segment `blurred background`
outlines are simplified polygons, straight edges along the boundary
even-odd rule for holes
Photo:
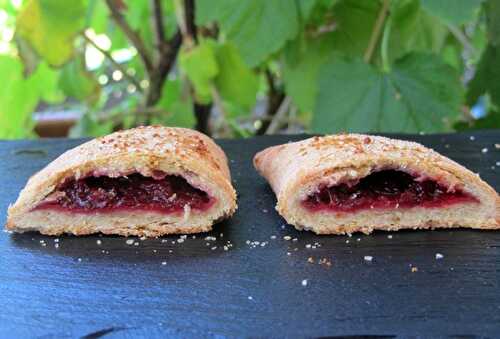
[[[69,137],[98,136],[120,129],[149,124],[191,127],[217,137],[245,137],[264,134],[309,132],[324,133],[343,131],[424,133],[500,127],[500,0],[67,0],[0,0],[0,138]]]

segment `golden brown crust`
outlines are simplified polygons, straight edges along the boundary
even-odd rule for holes
[[[392,168],[422,174],[445,184],[449,187],[461,188],[478,198],[485,209],[480,211],[484,218],[475,222],[482,228],[497,228],[499,223],[499,199],[496,192],[476,175],[462,166],[430,149],[416,143],[375,136],[356,134],[343,134],[321,137],[314,137],[303,141],[270,147],[258,153],[254,158],[254,166],[269,182],[278,199],[277,209],[288,222],[299,228],[310,228],[320,233],[346,233],[339,230],[347,227],[351,231],[391,228],[395,225],[371,225],[356,224],[356,219],[320,214],[314,216],[301,209],[298,202],[316,189],[321,184],[333,185],[348,180],[362,178],[374,170],[382,168]],[[413,219],[409,219],[403,227],[438,227],[439,222],[446,222],[442,220],[433,220],[429,223],[415,215]],[[458,226],[457,220],[450,221],[450,225]],[[419,224],[411,225],[412,220],[418,220]],[[321,230],[315,223],[321,223]],[[332,227],[324,226],[329,223]],[[394,220],[396,227],[398,221]],[[460,226],[470,226],[465,224]]]
[[[217,199],[217,204],[210,210],[216,210],[213,215],[208,215],[193,227],[207,228],[216,220],[232,215],[236,208],[236,195],[232,185],[226,156],[222,150],[213,140],[201,133],[188,129],[157,126],[148,126],[117,132],[104,137],[94,139],[64,153],[39,172],[30,178],[15,204],[8,211],[7,229],[21,231],[31,225],[23,225],[23,216],[27,214],[67,178],[79,178],[93,174],[106,175],[111,177],[136,172],[149,176],[153,175],[153,171],[162,171],[166,173],[181,175],[193,185],[206,191]],[[78,225],[73,225],[72,233],[78,234]],[[44,228],[45,233],[54,233],[52,230]]]

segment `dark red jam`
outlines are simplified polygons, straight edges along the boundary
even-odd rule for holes
[[[301,204],[310,211],[327,210],[341,212],[353,212],[368,209],[387,209],[421,207],[432,208],[467,202],[478,202],[474,197],[460,190],[456,190],[448,192],[447,188],[432,180],[417,181],[413,176],[404,172],[395,170],[384,170],[372,173],[354,184],[345,183],[331,187],[323,187],[317,192],[307,197]]]
[[[133,210],[154,211],[162,213],[174,213],[184,211],[184,206],[189,205],[192,210],[207,210],[215,201],[205,192],[192,186],[182,176],[168,175],[160,179],[148,177],[135,173],[130,175],[116,178],[112,178],[104,176],[95,177],[91,176],[82,179],[66,181],[57,190],[56,198],[42,203],[35,209],[59,209],[82,213],[91,212],[109,212],[119,210]]]

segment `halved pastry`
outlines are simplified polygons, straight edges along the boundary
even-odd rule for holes
[[[189,129],[152,126],[135,128],[92,140],[64,153],[30,179],[14,205],[9,207],[6,228],[17,232],[34,231],[50,235],[69,233],[80,235],[99,232],[107,234],[157,236],[165,234],[202,232],[211,230],[213,223],[232,215],[236,208],[236,195],[231,183],[229,170],[224,152],[209,137]]]
[[[359,231],[368,234],[376,229],[391,231],[407,228],[414,229],[464,227],[483,229],[498,229],[500,200],[496,192],[476,175],[455,162],[417,143],[395,140],[383,137],[353,134],[309,138],[311,139],[267,148],[254,157],[254,166],[268,181],[277,196],[277,210],[287,221],[298,229],[307,229],[319,234],[348,234]]]

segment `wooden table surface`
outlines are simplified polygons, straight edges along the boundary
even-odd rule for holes
[[[253,170],[251,160],[254,153],[271,145],[304,138],[304,136],[271,136],[244,140],[220,140],[220,144],[228,154],[234,183],[239,195],[239,209],[232,219],[217,225],[214,231],[178,242],[178,236],[144,240],[134,238],[132,246],[126,243],[127,238],[110,236],[64,237],[54,238],[33,233],[19,234],[0,233],[0,337],[97,337],[232,336],[280,336],[307,337],[352,335],[405,336],[409,335],[500,336],[500,232],[466,230],[406,231],[391,233],[377,232],[369,236],[317,236],[309,232],[296,232],[274,211],[275,197],[265,181]],[[52,139],[0,142],[0,218],[5,221],[7,205],[13,202],[29,176],[66,150],[79,144],[83,140]],[[464,134],[399,137],[422,142],[477,172],[498,191],[500,185],[500,150],[494,146],[500,142],[499,130]],[[363,256],[373,256],[373,262],[366,262]],[[223,250],[229,241],[233,246],[227,251]],[[445,258],[436,259],[436,253],[441,253]],[[206,240],[206,235],[217,239]]]

